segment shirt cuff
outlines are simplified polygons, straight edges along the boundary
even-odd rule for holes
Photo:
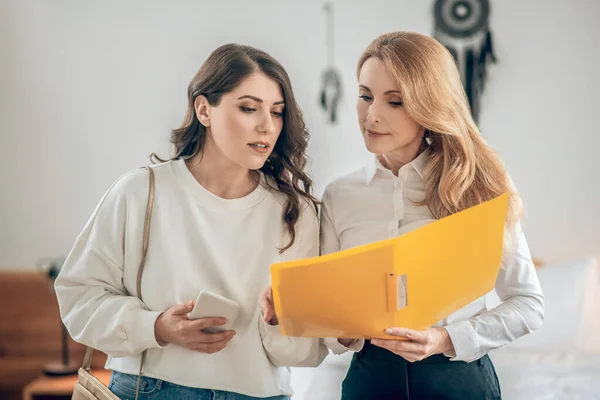
[[[356,339],[347,347],[338,342],[338,338],[325,338],[324,343],[334,354],[339,355],[349,351],[355,352],[359,352],[363,348],[364,344],[364,339]]]
[[[158,343],[155,334],[155,322],[162,312],[163,311],[155,311],[141,310],[136,316],[136,321],[130,325],[131,329],[127,333],[128,340],[135,340],[139,347],[144,349],[159,348],[164,348],[168,346],[168,344],[163,346]]]
[[[281,334],[281,332],[279,324],[275,325],[270,324],[264,320],[264,315],[260,309],[259,314],[259,322],[258,320],[260,336],[264,346],[269,349],[273,346],[280,346],[291,345],[293,342],[291,337]]]
[[[259,322],[261,330],[268,336],[270,337],[277,336],[283,336],[281,333],[280,329],[279,324],[275,325],[272,325],[265,321],[262,313],[261,311],[259,318]]]
[[[461,361],[470,362],[477,359],[478,348],[478,344],[474,329],[468,320],[464,320],[456,323],[450,324],[444,327],[449,335],[454,348],[454,352],[450,351],[442,353],[446,356],[450,357],[451,361]]]

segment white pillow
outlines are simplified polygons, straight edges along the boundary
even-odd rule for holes
[[[600,399],[600,382],[598,378],[600,374],[600,353],[582,352],[563,352],[523,350],[507,346],[490,352],[501,387],[503,400],[547,400],[551,399],[580,400]]]
[[[564,264],[544,266],[538,269],[538,275],[545,299],[545,312],[544,321],[541,327],[532,333],[521,338],[510,344],[511,348],[527,350],[568,351],[574,350],[592,352],[600,352],[600,267],[595,257],[583,260]]]

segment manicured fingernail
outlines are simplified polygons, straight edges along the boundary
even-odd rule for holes
[[[385,329],[385,333],[388,334],[392,334],[393,332],[394,331],[390,328],[386,328],[388,329]]]

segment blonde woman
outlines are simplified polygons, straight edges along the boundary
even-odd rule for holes
[[[503,303],[489,310],[484,296],[425,330],[419,331],[390,326],[385,332],[407,340],[340,340],[327,346],[339,353],[349,348],[356,352],[342,387],[342,400],[423,399],[501,399],[500,388],[492,363],[486,353],[537,329],[543,321],[544,300],[526,241],[518,221],[521,214],[521,202],[504,167],[490,147],[483,140],[472,118],[453,58],[442,45],[430,37],[410,32],[395,32],[376,38],[360,57],[357,70],[359,91],[357,103],[358,122],[367,148],[374,156],[370,164],[329,184],[324,192],[321,219],[321,253],[325,254],[393,237],[508,192],[511,196],[506,227],[504,254],[495,288]],[[261,300],[265,320],[277,323],[268,291]],[[431,251],[435,251],[435,243],[431,243]]]
[[[368,151],[374,154],[372,163],[329,184],[324,195],[321,222],[321,253],[328,253],[400,235],[432,221],[476,205],[506,192],[511,193],[502,266],[495,287],[503,303],[492,309],[487,309],[484,296],[425,330],[418,331],[392,326],[385,332],[408,340],[339,341],[346,345],[361,349],[355,354],[342,388],[342,399],[497,399],[501,397],[497,377],[487,353],[537,329],[543,321],[544,300],[527,244],[518,221],[521,214],[521,202],[502,163],[483,139],[471,116],[467,100],[452,56],[439,42],[427,36],[410,32],[397,32],[383,35],[372,42],[359,59],[357,71],[359,92],[357,103],[358,122]],[[431,251],[435,251],[435,243],[431,243]]]

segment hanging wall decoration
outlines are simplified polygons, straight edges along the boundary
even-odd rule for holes
[[[337,121],[337,111],[342,93],[342,84],[340,74],[333,65],[334,59],[334,41],[333,36],[334,32],[333,19],[333,11],[331,3],[327,3],[324,8],[326,15],[327,49],[327,55],[328,67],[323,71],[321,82],[322,88],[320,94],[320,105],[327,114],[328,121],[334,125]]]
[[[496,63],[492,45],[492,35],[489,28],[489,18],[490,10],[488,0],[436,0],[434,7],[435,23],[435,32],[434,37],[442,43],[451,53],[455,59],[460,72],[462,81],[469,101],[473,117],[477,122],[480,112],[480,98],[483,92],[486,79],[486,68],[489,63]]]

